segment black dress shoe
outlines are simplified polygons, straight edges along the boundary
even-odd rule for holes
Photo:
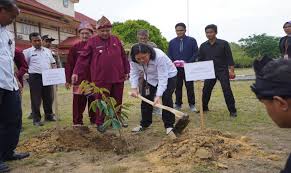
[[[40,121],[36,121],[38,122],[33,122],[33,125],[36,126],[43,126],[44,124]]]
[[[208,107],[204,107],[203,110],[205,112],[206,112],[210,111]]]
[[[237,112],[231,112],[230,115],[230,117],[235,118],[237,117]]]
[[[205,113],[210,111],[209,108],[203,108],[203,112]],[[195,113],[200,113],[200,110],[199,110]]]
[[[17,160],[21,160],[30,156],[30,154],[28,153],[16,153],[12,154],[12,155],[5,158],[4,160],[7,161]]]
[[[55,115],[48,115],[50,116],[46,116],[45,121],[49,121],[53,122],[57,120]]]
[[[3,173],[10,172],[10,169],[4,162],[0,161],[0,173]]]

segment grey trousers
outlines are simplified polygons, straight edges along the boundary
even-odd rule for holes
[[[53,86],[43,86],[42,79],[42,75],[33,73],[34,74],[29,74],[29,84],[30,88],[31,104],[32,113],[33,121],[35,122],[39,122],[41,119],[41,115],[40,110],[41,102],[43,103],[43,107],[45,115],[45,118],[50,118],[53,114],[53,108],[52,108],[54,96],[53,91]]]

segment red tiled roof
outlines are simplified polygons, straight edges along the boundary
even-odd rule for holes
[[[25,4],[33,7],[39,10],[43,10],[50,13],[58,15],[63,16],[63,14],[56,11],[57,10],[52,9],[47,6],[40,3],[35,0],[17,0],[17,2]]]
[[[75,18],[81,22],[84,21],[88,21],[91,25],[96,26],[97,21],[83,14],[76,11],[75,12]]]
[[[60,21],[62,20],[55,18],[57,17],[53,17],[49,15],[43,14],[41,14],[35,11],[35,12],[29,10],[21,9],[21,13],[23,13],[39,17],[41,18],[50,20],[55,21],[61,23],[63,23],[63,21]]]
[[[81,41],[79,37],[77,36],[72,36],[74,37],[69,37],[65,40],[60,43],[58,47],[60,49],[66,49],[70,48],[74,45]]]

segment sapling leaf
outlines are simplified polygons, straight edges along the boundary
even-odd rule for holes
[[[112,128],[115,129],[120,129],[122,127],[120,122],[115,118],[113,119],[112,120]]]
[[[107,109],[108,105],[107,107],[107,103],[103,100],[100,101],[104,109]]]
[[[124,108],[125,107],[130,107],[134,105],[130,103],[129,103],[123,103]]]
[[[122,106],[122,110],[125,110],[130,111],[130,108],[128,107]]]
[[[123,115],[127,120],[128,118],[128,113],[123,111],[121,113],[122,117]]]
[[[96,101],[91,102],[89,109],[89,110],[93,110],[91,111],[96,112],[97,110],[97,106],[98,108],[97,103],[98,105],[98,100],[94,100]]]
[[[102,100],[98,100],[97,102],[97,106],[100,112],[103,112],[104,111],[104,107],[101,101]]]
[[[115,98],[111,97],[109,97],[109,99],[113,107],[115,107],[117,104],[117,100],[116,102]]]
[[[103,126],[105,129],[111,126],[113,121],[111,120],[113,119],[108,119],[110,120],[105,121],[103,125]]]
[[[108,89],[104,88],[100,88],[101,93],[104,94],[102,93],[109,94],[110,94],[110,91]]]
[[[109,107],[108,110],[108,115],[113,118],[115,113],[113,109],[114,108]]]

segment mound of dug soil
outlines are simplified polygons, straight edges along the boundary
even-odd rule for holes
[[[223,134],[222,132],[214,130],[210,130],[200,131],[200,129],[194,129],[186,132],[180,137],[172,141],[165,141],[160,145],[149,153],[148,156],[149,161],[158,165],[167,165],[173,167],[175,165],[185,165],[190,166],[196,163],[199,164],[208,164],[215,165],[217,168],[226,169],[228,168],[227,164],[227,160],[232,159],[239,159],[245,156],[263,157],[267,157],[265,153],[257,148],[253,145],[248,143],[249,139],[245,137],[236,138],[229,134]]]
[[[132,152],[138,149],[137,144],[139,140],[137,136],[127,136],[126,141],[120,138],[118,134],[112,133],[107,133],[103,135],[97,133],[96,129],[89,129],[88,127],[84,127],[75,129],[68,127],[67,128],[63,128],[59,130],[55,129],[50,129],[43,132],[39,135],[24,141],[18,148],[19,151],[23,151],[37,153],[41,154],[61,152],[80,151],[89,150],[93,149],[99,151],[113,151],[119,154],[127,153]]]

